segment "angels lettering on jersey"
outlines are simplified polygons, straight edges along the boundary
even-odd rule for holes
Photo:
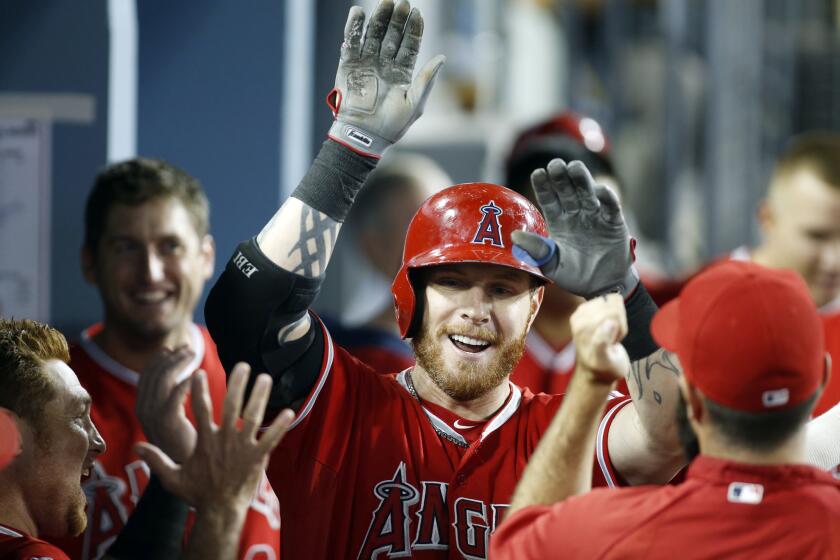
[[[449,507],[447,503],[448,483],[435,481],[422,481],[419,489],[406,480],[406,463],[400,462],[391,479],[382,481],[375,485],[373,491],[380,503],[372,513],[370,524],[357,559],[408,557],[415,550],[448,550],[451,544],[467,559],[486,559],[490,535],[502,520],[509,504],[487,504],[482,501],[461,497],[453,504],[455,519],[449,520]],[[455,543],[449,543],[449,524],[454,527]]]

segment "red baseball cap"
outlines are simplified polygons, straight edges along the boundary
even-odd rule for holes
[[[651,326],[653,337],[661,346],[678,354],[686,379],[712,401],[730,408],[747,412],[757,412],[785,409],[801,403],[813,395],[821,385],[825,371],[823,330],[816,307],[803,280],[794,271],[771,269],[749,262],[725,261],[708,268],[685,285],[678,298],[665,305],[655,316]]]
[[[15,422],[11,414],[6,409],[0,409],[0,469],[4,468],[20,453],[20,436]]]

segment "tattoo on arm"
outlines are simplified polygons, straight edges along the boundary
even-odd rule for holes
[[[662,350],[647,357],[632,363],[629,375],[631,379],[635,384],[638,392],[637,400],[641,400],[644,396],[645,385],[650,381],[652,371],[655,367],[659,367],[676,375],[680,374],[680,368],[675,364],[671,352]],[[659,406],[662,404],[662,397],[660,393],[652,389],[652,396]]]
[[[294,258],[298,261],[292,272],[308,277],[316,277],[323,274],[337,236],[338,228],[338,223],[324,214],[304,205],[301,211],[299,238],[298,242],[294,244],[287,256]]]

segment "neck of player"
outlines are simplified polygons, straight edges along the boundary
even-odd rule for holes
[[[423,367],[418,364],[413,367],[411,374],[413,385],[418,395],[422,401],[434,403],[445,408],[466,420],[483,421],[493,416],[504,404],[510,394],[510,385],[507,380],[500,384],[483,395],[468,401],[462,401],[454,399],[438,387]]]
[[[38,537],[38,528],[26,505],[24,497],[18,486],[14,484],[14,465],[7,467],[4,473],[0,473],[0,524],[34,537]]]
[[[770,450],[757,450],[729,444],[719,436],[697,433],[701,452],[701,454],[729,461],[755,465],[779,465],[802,464],[808,463],[807,457],[806,432],[807,426],[803,426],[799,431],[783,443],[774,447]]]
[[[136,372],[141,373],[151,359],[158,354],[165,348],[172,349],[185,344],[192,348],[191,323],[187,322],[161,336],[140,336],[123,330],[109,324],[106,319],[102,331],[94,336],[94,342],[110,357],[120,364]]]

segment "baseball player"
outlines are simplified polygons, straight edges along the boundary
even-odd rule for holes
[[[86,500],[80,482],[89,476],[97,457],[105,452],[105,442],[91,419],[91,398],[67,363],[69,354],[66,340],[58,331],[35,321],[0,319],[0,412],[22,436],[10,465],[0,471],[0,558],[12,560],[68,560],[68,556],[56,546],[41,539],[45,536],[79,535],[87,525]],[[211,418],[212,410],[205,372],[200,372],[192,379],[192,407],[197,418],[199,437],[179,468],[158,448],[143,443],[139,451],[154,467],[167,487],[199,510],[185,559],[233,558],[237,550],[242,524],[264,469],[268,454],[287,429],[293,417],[289,414],[279,415],[258,441],[255,437],[271,387],[270,376],[258,377],[246,408],[241,409],[248,369],[234,370],[220,427]],[[122,559],[145,558],[181,558],[180,536],[183,530],[183,520],[170,540],[163,537],[167,527],[149,519],[165,518],[170,507],[180,508],[184,518],[188,510],[151,482],[114,546],[105,551],[105,558]],[[234,424],[240,413],[244,421],[241,430]]]
[[[486,558],[488,538],[505,513],[516,481],[563,397],[531,394],[507,381],[521,354],[525,336],[542,299],[543,285],[549,277],[586,296],[616,290],[627,295],[632,325],[649,320],[652,306],[631,270],[631,244],[614,195],[604,187],[595,187],[583,165],[556,161],[533,177],[550,222],[548,229],[539,211],[521,196],[497,185],[475,184],[450,187],[426,201],[409,226],[402,266],[392,286],[402,336],[410,338],[419,363],[396,376],[378,376],[333,343],[329,333],[307,308],[318,290],[339,231],[355,195],[383,151],[398,139],[420,114],[443,58],[433,58],[412,82],[412,71],[422,32],[422,17],[406,3],[385,0],[374,10],[363,38],[364,14],[358,7],[350,10],[332,104],[337,119],[306,177],[258,236],[240,245],[210,295],[204,313],[226,368],[241,360],[270,373],[276,382],[269,406],[299,411],[292,430],[270,458],[269,478],[275,482],[284,517],[283,556],[316,558],[451,557]],[[595,476],[600,485],[621,478],[630,483],[667,481],[684,461],[664,408],[674,406],[676,389],[669,363],[659,361],[650,340],[630,336],[628,345],[647,370],[650,395],[631,405],[629,399],[612,399],[603,420]],[[518,259],[513,252],[515,238],[521,246]],[[563,246],[560,254],[549,234]]]
[[[689,282],[676,300],[666,305],[656,316],[652,326],[655,339],[678,357],[684,375],[680,377],[680,431],[696,433],[701,454],[690,464],[686,481],[674,486],[598,490],[578,496],[589,488],[590,457],[605,396],[627,368],[628,356],[619,343],[624,312],[622,301],[594,300],[582,305],[571,319],[580,363],[562,411],[555,419],[517,487],[508,517],[492,538],[492,558],[526,559],[559,556],[566,558],[840,558],[840,482],[826,472],[806,465],[806,423],[830,372],[820,320],[806,285],[795,272],[769,269],[754,264],[729,261],[712,266]]]
[[[81,537],[58,543],[72,558],[83,560],[99,557],[117,536],[149,482],[149,466],[134,452],[134,444],[147,440],[134,409],[138,404],[138,382],[145,369],[155,378],[154,360],[164,348],[179,348],[176,356],[182,379],[201,367],[206,373],[215,410],[220,410],[225,391],[225,374],[208,331],[192,322],[193,311],[204,285],[213,272],[214,243],[209,233],[209,211],[207,199],[198,181],[171,164],[156,159],[138,158],[109,166],[97,176],[86,204],[82,268],[87,280],[97,287],[104,307],[104,321],[85,329],[71,351],[71,365],[94,400],[90,415],[110,445],[108,453],[98,457],[84,486],[88,501],[89,527]],[[271,550],[275,555],[279,548],[279,516],[277,499],[266,479],[251,508],[243,531],[240,557],[249,558],[249,550]],[[177,430],[165,429],[155,432],[155,442],[178,462],[188,455],[193,442],[177,439]]]

